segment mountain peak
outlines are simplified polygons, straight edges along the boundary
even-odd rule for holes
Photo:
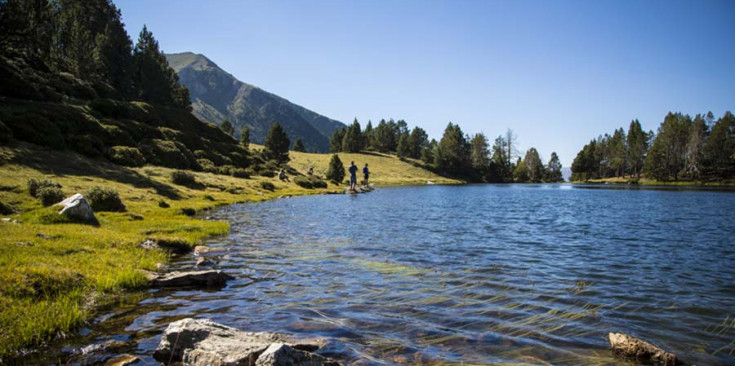
[[[329,139],[336,129],[346,127],[343,123],[326,117],[295,104],[281,97],[241,81],[222,69],[204,55],[187,52],[166,55],[169,65],[178,73],[180,82],[189,89],[194,115],[203,121],[218,123],[225,119],[229,120],[235,127],[238,132],[245,126],[249,126],[252,142],[262,144],[271,125],[277,122],[284,128],[292,143],[298,138],[301,138],[307,149],[327,152],[329,148]]]

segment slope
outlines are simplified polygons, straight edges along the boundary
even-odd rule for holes
[[[333,120],[290,102],[285,99],[256,87],[242,82],[219,67],[203,55],[188,52],[166,55],[170,66],[178,73],[181,83],[189,89],[192,102],[193,112],[198,118],[204,121],[220,123],[224,118],[233,123],[238,131],[244,126],[249,126],[251,133],[251,140],[256,143],[263,143],[269,127],[276,122],[282,125],[293,142],[300,137],[309,151],[317,150],[325,153],[329,148],[329,140],[334,130],[345,126],[342,122]]]

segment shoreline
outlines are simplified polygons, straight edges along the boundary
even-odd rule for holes
[[[130,168],[64,151],[51,150],[24,143],[0,146],[0,202],[11,204],[15,212],[2,216],[0,248],[0,304],[4,308],[0,316],[0,323],[4,328],[0,335],[0,360],[11,360],[42,348],[50,341],[64,336],[86,322],[103,297],[146,287],[148,283],[141,270],[154,271],[171,260],[171,254],[163,250],[146,250],[139,245],[147,240],[154,240],[174,248],[190,250],[208,238],[228,234],[230,223],[206,219],[207,212],[232,204],[259,202],[276,198],[341,193],[345,186],[329,183],[327,188],[308,189],[273,178],[254,176],[248,179],[202,172],[192,172],[196,179],[196,186],[184,186],[173,184],[168,177],[175,169],[152,166]],[[95,212],[100,224],[96,226],[54,221],[58,208],[44,207],[27,192],[26,183],[29,178],[50,180],[59,183],[65,196],[87,192],[94,187],[104,187],[117,191],[126,208],[124,212]],[[373,179],[373,187],[424,185],[431,181],[463,183],[422,170],[424,177],[387,175],[382,179]],[[405,163],[392,156],[372,157],[393,170],[401,172]],[[331,154],[302,154],[311,159],[327,159]],[[263,182],[272,182],[274,190],[264,189]],[[356,154],[341,154],[351,158],[364,156]]]

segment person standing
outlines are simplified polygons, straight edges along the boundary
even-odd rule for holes
[[[364,180],[363,183],[364,186],[367,187],[369,186],[369,173],[368,164],[366,163],[363,169]]]
[[[350,166],[348,170],[350,174],[350,190],[353,192],[357,191],[356,190],[356,174],[358,170],[357,166],[354,163],[354,161],[352,161]]]

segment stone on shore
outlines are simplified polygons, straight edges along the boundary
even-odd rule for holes
[[[259,356],[255,364],[257,366],[281,366],[288,365],[311,366],[339,366],[338,362],[326,358],[320,355],[305,351],[299,350],[282,343],[273,343]]]
[[[375,189],[371,186],[360,186],[358,185],[355,190],[355,191],[350,190],[349,186],[345,189],[344,193],[347,194],[358,194],[371,192]]]
[[[176,361],[192,366],[209,365],[277,365],[273,363],[258,363],[261,356],[273,345],[288,345],[289,350],[278,347],[271,349],[271,355],[264,362],[270,359],[279,360],[278,365],[320,365],[330,366],[339,364],[323,357],[310,354],[302,350],[317,350],[320,346],[320,342],[299,341],[283,334],[263,332],[259,333],[247,332],[216,323],[210,320],[186,318],[169,324],[154,354],[154,358],[162,362]],[[313,363],[302,363],[302,360],[313,360]],[[288,354],[294,355],[294,359],[287,359]]]
[[[77,193],[54,205],[57,206],[64,206],[58,213],[73,219],[88,223],[97,224],[98,222],[91,207],[85,198],[81,194]]]
[[[228,280],[234,279],[234,277],[220,270],[204,270],[202,271],[196,271],[182,272],[176,271],[161,275],[149,272],[147,274],[149,279],[155,287],[217,287],[225,285]]]
[[[660,348],[642,340],[632,337],[622,333],[609,333],[608,336],[613,352],[617,357],[634,360],[641,363],[668,366],[675,366],[678,362],[676,355],[665,351]]]
[[[133,355],[127,354],[116,356],[110,359],[105,362],[104,366],[126,366],[142,361],[139,357]]]

